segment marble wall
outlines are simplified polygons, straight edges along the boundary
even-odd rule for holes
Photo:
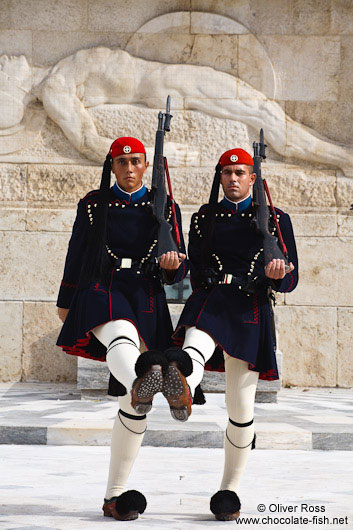
[[[100,182],[101,167],[75,148],[61,127],[43,112],[42,101],[29,98],[37,81],[62,59],[80,50],[99,46],[126,50],[135,57],[166,63],[206,66],[244,81],[261,93],[267,101],[276,101],[287,117],[308,128],[312,137],[344,150],[352,158],[353,78],[353,3],[348,0],[265,0],[160,0],[124,2],[120,0],[0,0],[0,55],[16,56],[24,55],[31,69],[30,78],[20,88],[27,96],[12,94],[12,98],[30,103],[16,124],[6,99],[2,98],[2,113],[10,122],[0,121],[0,236],[1,240],[0,311],[0,347],[4,361],[0,364],[0,381],[72,381],[76,379],[77,359],[62,353],[54,344],[61,325],[56,315],[55,303],[77,200]],[[268,159],[263,168],[276,205],[291,214],[297,240],[300,263],[300,284],[294,293],[278,296],[279,345],[283,355],[283,385],[352,386],[353,266],[353,213],[350,209],[353,198],[353,180],[339,163],[328,165],[326,160],[307,160],[299,155],[288,157],[271,144]],[[248,150],[259,132],[244,120],[225,119],[177,105],[168,140],[193,147],[199,155],[192,166],[181,163],[171,171],[176,198],[182,207],[186,232],[190,213],[202,202],[207,201],[216,158],[226,149],[238,144]],[[86,109],[101,137],[110,138],[129,134],[140,137],[149,146],[153,146],[157,111],[131,105],[105,104]],[[0,71],[0,93],[10,93],[5,66]]]

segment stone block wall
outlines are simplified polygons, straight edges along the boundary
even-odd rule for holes
[[[104,0],[48,0],[0,0],[0,55],[24,55],[34,72],[54,66],[59,60],[84,48],[100,46],[123,49],[136,56],[161,62],[209,66],[238,77],[280,104],[288,116],[312,129],[315,136],[352,148],[351,129],[353,114],[353,13],[351,2],[343,0],[324,0],[320,2],[269,0],[160,0],[127,2]],[[0,231],[1,245],[0,306],[0,347],[4,361],[0,364],[0,381],[76,381],[77,359],[61,353],[54,343],[61,327],[56,315],[55,303],[78,198],[99,185],[101,168],[76,150],[56,123],[48,117],[38,133],[32,139],[30,121],[23,131],[33,140],[23,143],[20,150],[6,152],[6,144],[17,131],[0,129]],[[291,214],[297,241],[300,264],[300,284],[293,293],[278,296],[279,345],[283,355],[283,384],[352,387],[352,331],[353,323],[352,288],[353,212],[349,209],[353,199],[353,181],[338,168],[286,158],[269,147],[269,157],[263,169],[276,205]],[[195,166],[189,168],[182,164],[171,171],[176,198],[182,208],[186,233],[191,212],[208,199],[215,162],[224,149],[239,145],[249,150],[258,132],[242,123],[185,109],[174,100],[172,128],[167,140],[192,146],[200,153]],[[123,134],[140,137],[149,146],[153,146],[157,111],[134,106],[100,105],[88,110],[100,134],[110,139]],[[35,110],[43,112],[40,102]]]

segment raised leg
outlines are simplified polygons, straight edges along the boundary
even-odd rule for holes
[[[176,420],[181,421],[186,421],[192,412],[191,406],[196,386],[201,382],[204,371],[204,364],[211,356],[215,348],[215,343],[211,337],[206,333],[193,327],[187,329],[183,348],[169,348],[165,353],[168,363],[162,391],[169,404],[172,417]]]
[[[187,328],[183,346],[183,350],[187,352],[192,360],[193,370],[191,375],[187,377],[187,382],[190,388],[192,396],[194,395],[195,389],[200,383],[203,377],[205,364],[210,358],[215,350],[216,344],[212,337],[207,333],[194,327]]]
[[[140,341],[136,327],[129,320],[119,319],[94,328],[93,333],[107,348],[106,360],[110,371],[118,381],[120,381],[126,388],[129,395],[133,383],[136,378],[135,365],[140,355]]]

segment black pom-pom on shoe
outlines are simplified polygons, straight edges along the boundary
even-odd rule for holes
[[[180,372],[187,378],[193,371],[193,367],[192,360],[187,352],[177,347],[172,347],[164,351],[165,355],[168,362],[172,362],[175,361]]]
[[[235,492],[228,490],[221,490],[212,496],[210,503],[210,508],[211,512],[215,515],[216,519],[222,521],[230,521],[239,518],[241,505],[240,500],[238,496]]]
[[[148,350],[140,355],[137,360],[135,366],[135,371],[138,378],[143,377],[150,369],[154,365],[160,365],[162,368],[163,375],[166,373],[168,362],[165,355],[161,352],[157,350]]]
[[[128,490],[117,497],[113,497],[110,499],[104,499],[103,510],[105,517],[113,517],[117,520],[133,520],[138,518],[138,513],[142,514],[145,510],[147,505],[146,499],[144,495],[136,490]]]
[[[145,511],[147,504],[146,498],[143,494],[136,490],[128,490],[119,496],[116,501],[116,508],[117,512],[121,515],[125,515],[131,511],[136,511],[141,514]]]

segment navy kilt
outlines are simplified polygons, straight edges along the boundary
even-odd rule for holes
[[[144,344],[146,349],[164,349],[171,345],[172,326],[164,290],[160,281],[141,277],[129,269],[123,269],[118,272],[113,270],[111,274],[111,280],[109,287],[96,283],[85,289],[76,290],[71,303],[69,312],[58,339],[57,343],[66,353],[98,360],[105,361],[106,349],[90,332],[96,327],[112,320],[123,319],[131,321],[137,329],[140,339]]]

